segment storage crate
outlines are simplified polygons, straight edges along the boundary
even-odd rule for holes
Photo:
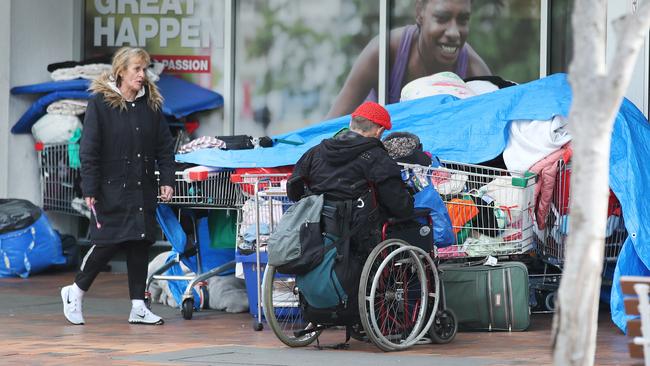
[[[236,256],[236,261],[242,264],[248,297],[249,303],[249,311],[252,316],[256,318],[258,317],[257,309],[258,305],[256,269],[256,254],[242,255],[238,253]],[[298,296],[290,292],[274,293],[274,302],[276,305],[276,317],[281,318],[285,316],[297,316],[300,312]],[[264,270],[268,261],[267,252],[260,252],[260,282],[264,275]],[[294,276],[276,275],[276,281],[291,282],[295,282]]]

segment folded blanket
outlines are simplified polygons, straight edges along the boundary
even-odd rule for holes
[[[49,105],[46,110],[48,114],[71,115],[80,115],[85,113],[88,104],[87,100],[73,99],[64,99],[55,102]]]

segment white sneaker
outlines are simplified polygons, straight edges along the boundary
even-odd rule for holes
[[[66,318],[70,323],[77,325],[82,325],[85,323],[82,312],[82,299],[79,297],[71,294],[72,285],[62,287],[61,292],[61,296],[63,304],[63,311]]]
[[[140,306],[138,307],[132,307],[129,317],[129,323],[134,324],[160,325],[164,323],[164,320],[160,317],[151,312],[146,306]]]

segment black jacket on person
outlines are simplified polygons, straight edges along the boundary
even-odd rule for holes
[[[292,176],[303,178],[313,194],[325,194],[326,199],[335,200],[345,200],[356,199],[368,191],[370,184],[374,189],[380,210],[381,216],[406,217],[411,215],[413,211],[413,199],[407,190],[401,178],[401,171],[399,167],[389,156],[380,140],[366,137],[351,131],[347,131],[334,138],[324,140],[318,145],[307,151],[296,164]],[[288,189],[289,198],[293,200],[299,199],[302,192],[290,185]]]
[[[149,90],[145,89],[145,95],[132,102],[126,102],[126,109],[108,103],[122,97],[107,85],[101,92],[94,94],[89,101],[84,121],[84,126],[80,146],[81,172],[81,186],[84,197],[96,197],[95,209],[102,229],[96,228],[94,214],[90,224],[90,238],[93,244],[114,244],[132,240],[155,241],[156,228],[155,209],[156,211],[158,186],[155,175],[156,163],[160,172],[160,185],[174,186],[174,162],[173,141],[166,121],[160,110],[156,111],[148,104],[147,97]]]

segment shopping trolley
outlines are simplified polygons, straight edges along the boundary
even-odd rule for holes
[[[438,249],[438,257],[442,259],[465,259],[490,256],[507,257],[522,255],[532,250],[534,246],[533,223],[533,202],[536,180],[536,174],[519,172],[442,160],[438,167],[429,167],[407,164],[402,164],[404,180],[417,189],[432,185],[442,198],[451,219],[451,228],[455,238],[452,245]]]
[[[151,305],[151,294],[148,287],[155,281],[161,280],[174,281],[187,281],[180,305],[183,319],[191,319],[196,306],[200,309],[209,305],[206,279],[215,276],[231,273],[234,268],[235,260],[223,261],[217,261],[218,265],[205,272],[204,263],[208,258],[202,258],[207,250],[204,243],[210,239],[207,230],[207,218],[197,218],[194,209],[226,210],[232,214],[241,206],[243,199],[238,187],[231,180],[232,169],[216,169],[198,172],[179,171],[175,172],[174,194],[172,200],[164,203],[177,209],[179,219],[183,216],[190,217],[192,224],[192,240],[188,239],[187,234],[182,231],[179,221],[170,217],[170,209],[163,205],[158,208],[157,218],[165,235],[171,244],[175,254],[162,266],[152,271],[147,280],[145,296],[146,304]],[[173,266],[181,262],[196,270],[193,275],[183,275],[163,274]],[[234,249],[222,251],[218,254],[234,258]],[[195,305],[194,288],[198,288],[199,302]],[[155,173],[159,183],[159,172]],[[210,254],[215,254],[213,249]]]
[[[560,160],[558,163],[556,179],[549,211],[545,221],[544,229],[535,228],[536,255],[540,258],[543,264],[541,273],[531,275],[531,286],[535,293],[535,306],[541,312],[552,312],[555,308],[555,300],[561,277],[561,273],[565,262],[566,246],[569,231],[571,191],[570,187],[571,163]],[[603,277],[612,276],[611,272],[627,236],[622,214],[622,207],[614,195],[610,193],[608,208],[608,218],[606,230]]]
[[[75,143],[67,144],[46,144],[38,142],[34,145],[38,155],[42,203],[42,207],[45,211],[54,212],[75,216],[90,217],[90,212],[83,201],[80,185],[80,178],[79,145]]]
[[[266,245],[269,235],[274,230],[282,215],[292,203],[286,195],[286,184],[291,174],[285,173],[267,173],[261,174],[245,173],[233,175],[233,181],[237,183],[245,201],[238,212],[237,229],[237,246],[243,267],[249,299],[250,312],[255,318],[253,328],[258,331],[263,329],[262,316],[262,276],[266,267]],[[277,281],[286,283],[296,281],[291,276],[277,276]],[[288,301],[285,311],[297,311],[297,305]]]

